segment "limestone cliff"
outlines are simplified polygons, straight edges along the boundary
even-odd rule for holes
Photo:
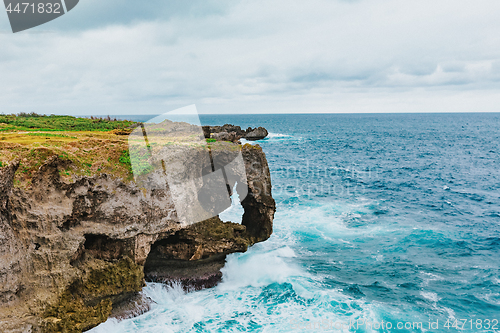
[[[113,311],[119,311],[125,301],[135,297],[144,285],[145,280],[166,282],[179,279],[187,288],[201,288],[214,285],[220,278],[220,270],[228,253],[246,250],[249,245],[265,240],[271,235],[275,206],[271,193],[271,179],[265,155],[259,146],[246,145],[241,149],[247,175],[247,195],[242,202],[244,212],[242,224],[224,223],[217,217],[187,226],[179,221],[169,188],[147,189],[105,174],[80,177],[71,181],[61,178],[61,172],[72,162],[58,157],[50,157],[37,171],[29,188],[13,187],[13,178],[20,163],[14,162],[0,169],[0,325],[2,332],[81,332],[91,328],[106,320]]]

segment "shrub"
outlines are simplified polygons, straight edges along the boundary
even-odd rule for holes
[[[60,116],[50,115],[52,116],[39,115],[32,113],[22,113],[18,115],[0,115],[0,122],[14,127],[15,129],[22,130],[33,130],[56,131],[109,131],[117,129],[124,129],[132,126],[135,122],[126,120],[122,121],[111,119],[111,117],[94,119],[88,118],[79,118],[71,116]],[[6,130],[7,127],[3,127],[2,131]]]
[[[130,155],[128,151],[126,150],[125,149],[122,153],[122,154],[119,159],[120,162],[127,165],[131,165]]]

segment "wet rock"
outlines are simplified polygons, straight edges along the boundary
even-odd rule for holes
[[[151,305],[155,303],[152,299],[148,297],[141,292],[126,294],[122,299],[117,301],[113,303],[111,312],[110,317],[115,318],[119,320],[123,320],[131,318],[138,316],[147,312],[151,309]]]

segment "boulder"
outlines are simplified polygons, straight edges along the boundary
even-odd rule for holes
[[[247,129],[247,132],[245,136],[243,137],[246,139],[252,141],[264,139],[268,135],[268,131],[263,127],[259,127],[254,129],[251,128]]]

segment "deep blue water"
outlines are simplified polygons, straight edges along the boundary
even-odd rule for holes
[[[186,294],[181,289],[149,284],[144,291],[158,303],[153,310],[139,317],[121,322],[110,320],[93,332],[341,332],[500,332],[500,194],[500,114],[332,114],[325,115],[202,115],[202,123],[216,125],[231,123],[244,127],[265,126],[272,134],[260,143],[266,153],[272,174],[273,192],[277,205],[273,236],[267,241],[254,246],[246,253],[229,255],[222,283],[215,288]],[[236,220],[242,207],[234,207],[223,216]],[[460,319],[468,320],[461,331],[452,325],[462,326]],[[350,321],[360,324],[348,327]]]

